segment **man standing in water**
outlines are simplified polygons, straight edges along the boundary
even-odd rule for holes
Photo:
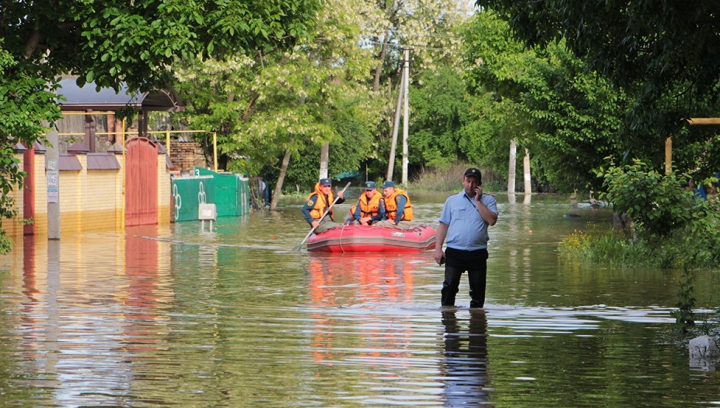
[[[465,173],[462,181],[464,190],[451,196],[445,202],[437,230],[435,260],[440,265],[445,264],[445,276],[441,293],[441,306],[454,306],[462,273],[467,270],[470,289],[470,308],[480,308],[484,307],[488,253],[487,249],[488,233],[487,228],[497,223],[498,215],[496,200],[493,196],[483,193],[480,169],[470,168]],[[447,248],[443,253],[443,246],[447,236]]]

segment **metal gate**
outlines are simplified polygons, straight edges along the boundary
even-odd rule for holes
[[[125,226],[158,224],[158,149],[156,144],[146,138],[141,137],[130,139],[126,144],[127,154],[125,160],[125,208]]]

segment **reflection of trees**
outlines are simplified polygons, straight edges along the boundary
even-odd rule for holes
[[[461,327],[456,316],[456,310],[442,311],[442,321],[445,328],[444,355],[445,359],[442,369],[446,377],[444,383],[444,394],[446,406],[475,406],[487,403],[488,399],[487,389],[489,385],[487,342],[487,322],[485,311],[481,309],[471,309],[468,327],[465,333]]]

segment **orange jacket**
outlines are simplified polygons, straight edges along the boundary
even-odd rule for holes
[[[374,217],[378,215],[380,211],[380,201],[383,195],[376,190],[375,193],[369,200],[364,192],[359,199],[357,204],[350,208],[350,212],[351,216],[355,215],[358,205],[360,206],[360,218],[367,217]]]
[[[400,189],[396,188],[393,194],[385,199],[385,208],[386,212],[385,217],[390,220],[395,220],[396,215],[397,211],[397,204],[396,199],[398,195],[403,195],[406,199],[406,203],[401,220],[410,221],[413,219],[413,212],[411,202],[409,197],[405,191]]]
[[[331,190],[326,197],[321,190],[320,183],[316,183],[315,187],[315,191],[308,196],[308,201],[306,206],[313,206],[311,210],[310,211],[310,215],[314,220],[319,220],[328,208],[334,201],[334,195]],[[314,207],[311,199],[315,196],[318,198],[315,200]],[[328,214],[331,220],[333,219],[332,210]]]

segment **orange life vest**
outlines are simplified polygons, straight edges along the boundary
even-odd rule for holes
[[[328,192],[327,198],[321,190],[320,183],[316,183],[315,187],[315,191],[308,196],[308,205],[312,204],[311,203],[312,196],[317,196],[317,200],[316,200],[313,208],[310,212],[310,216],[314,219],[319,220],[323,215],[330,205],[330,204],[334,202],[334,196],[332,191]],[[331,210],[328,215],[332,221],[333,219],[333,215]]]
[[[373,217],[379,214],[380,201],[382,197],[382,194],[375,190],[375,194],[368,200],[367,195],[364,193],[361,195],[358,202],[360,206],[360,214],[361,218],[368,217]],[[354,216],[357,208],[357,204],[351,207],[350,212],[351,216]]]
[[[403,195],[406,199],[406,204],[404,210],[403,215],[401,220],[410,221],[413,219],[413,212],[411,202],[409,197],[405,191],[396,188],[393,194],[385,199],[386,218],[390,220],[394,220],[396,216],[397,210],[397,204],[396,199],[398,195]]]

